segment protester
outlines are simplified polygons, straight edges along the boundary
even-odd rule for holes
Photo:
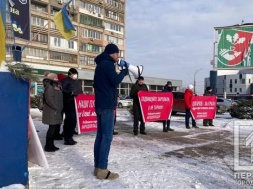
[[[211,119],[204,119],[203,122],[203,126],[215,126],[213,124],[213,120]],[[207,87],[205,91],[204,96],[213,96],[212,89],[211,87]]]
[[[133,98],[133,110],[134,118],[133,131],[134,135],[138,135],[138,131],[139,121],[140,123],[140,134],[146,135],[147,134],[145,131],[145,123],[144,123],[141,111],[140,102],[139,103],[138,92],[141,91],[148,91],[148,89],[145,83],[144,82],[144,77],[140,76],[139,76],[136,82],[131,88],[130,93],[130,97]]]
[[[83,93],[82,90],[81,85],[78,80],[78,73],[76,69],[74,68],[70,68],[68,72],[68,77],[62,80],[61,85],[62,83],[63,97],[64,110],[65,116],[63,129],[64,137],[64,144],[67,145],[75,145],[77,142],[73,140],[73,136],[75,131],[75,129],[77,122],[76,112],[75,103],[74,97],[78,95]]]
[[[55,130],[62,122],[62,114],[61,114],[63,107],[63,96],[61,88],[58,82],[58,80],[57,75],[53,73],[50,73],[46,76],[48,77],[43,80],[44,88],[44,101],[42,117],[42,122],[49,125],[49,128],[47,132],[46,139],[46,143],[44,149],[48,152],[53,152],[60,149],[54,145],[54,138],[53,140]]]
[[[55,140],[62,140],[63,138],[63,133],[61,134],[60,135],[61,125],[58,125],[55,130],[54,139]],[[57,74],[58,80],[61,87],[61,81],[67,77],[65,74],[59,73],[61,74]],[[62,117],[63,117],[64,111],[63,109],[62,113]]]
[[[163,121],[163,132],[174,131],[174,129],[171,129],[170,126],[170,118],[167,120]],[[163,92],[172,92],[172,82],[170,81],[168,81],[166,85],[164,87],[162,91]]]
[[[190,129],[189,122],[190,116],[192,119],[192,127],[194,128],[198,128],[200,127],[196,126],[196,122],[192,115],[190,109],[191,111],[192,105],[192,96],[194,95],[193,90],[194,86],[190,84],[187,89],[186,89],[184,94],[185,106],[186,111],[185,116],[185,125],[187,129]]]
[[[99,179],[106,179],[113,180],[118,178],[120,174],[111,172],[107,169],[108,163],[108,158],[110,150],[111,142],[113,137],[114,121],[114,111],[117,105],[117,87],[128,73],[128,69],[126,68],[121,70],[119,74],[117,73],[115,68],[115,64],[119,59],[119,51],[118,47],[114,44],[108,44],[105,48],[103,52],[95,58],[96,66],[94,77],[95,106],[95,110],[97,115],[97,132],[95,141],[94,146],[94,164],[95,168],[94,171],[94,175]]]

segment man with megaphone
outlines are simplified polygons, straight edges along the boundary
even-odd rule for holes
[[[105,48],[103,52],[95,58],[96,66],[94,77],[95,106],[95,110],[97,115],[97,133],[94,145],[94,164],[95,168],[94,171],[94,175],[99,179],[106,179],[113,180],[118,178],[120,174],[111,172],[107,169],[108,163],[108,158],[110,150],[111,142],[113,137],[114,121],[114,111],[117,105],[117,87],[128,73],[128,67],[126,67],[119,72],[121,73],[116,73],[115,62],[119,62],[119,51],[118,47],[114,44],[108,44]]]

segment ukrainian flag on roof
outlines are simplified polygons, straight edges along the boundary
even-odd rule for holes
[[[4,0],[0,0],[0,67],[3,60],[4,62],[5,58],[6,45],[5,38],[5,26],[6,10],[6,1]]]
[[[74,35],[76,30],[75,29],[68,15],[66,8],[70,3],[73,0],[71,0],[65,4],[61,10],[57,13],[55,15],[53,18],[53,20],[57,28],[63,36],[64,38],[68,40],[72,38]]]

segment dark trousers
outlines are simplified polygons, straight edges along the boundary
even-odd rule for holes
[[[142,117],[141,110],[139,108],[135,108],[133,109],[134,117],[134,123],[133,127],[134,125],[133,131],[134,133],[138,133],[138,128],[139,122],[140,120],[140,132],[144,132],[145,130],[145,124]]]
[[[188,127],[189,127],[189,119],[192,118],[192,126],[196,126],[196,122],[193,117],[190,111],[190,109],[186,109],[185,120],[185,126]]]
[[[56,128],[61,125],[59,124],[55,125],[49,125],[48,132],[47,130],[46,138],[48,138],[53,139],[55,132]]]
[[[167,125],[167,129],[170,128],[170,120],[167,120],[163,121],[163,127],[164,129]]]
[[[56,137],[60,136],[60,127],[61,125],[60,124],[58,125],[57,126],[54,133],[54,137]]]
[[[75,106],[74,102],[73,104],[71,103],[67,103],[69,104],[65,104],[64,109],[65,116],[63,129],[64,135],[64,140],[66,141],[72,139],[73,135],[74,135],[75,129],[77,122]]]

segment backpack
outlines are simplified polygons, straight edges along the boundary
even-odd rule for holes
[[[38,107],[39,110],[42,111],[43,111],[44,99],[44,93],[41,93],[43,94],[39,96]]]

